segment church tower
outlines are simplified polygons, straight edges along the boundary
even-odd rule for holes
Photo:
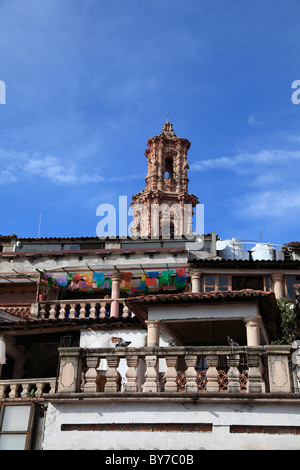
[[[193,209],[198,203],[198,197],[188,193],[188,166],[187,153],[191,145],[188,140],[176,136],[173,130],[173,125],[167,120],[163,126],[162,133],[158,135],[148,139],[145,155],[148,161],[148,169],[145,181],[145,189],[133,196],[131,205],[133,212],[132,236],[144,238],[181,238],[192,233],[192,225]]]

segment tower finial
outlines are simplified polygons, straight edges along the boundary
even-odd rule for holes
[[[173,126],[169,121],[168,119],[169,113],[167,115],[167,120],[164,124],[163,126],[163,130],[162,134],[163,134],[171,138],[176,137],[173,130]]]

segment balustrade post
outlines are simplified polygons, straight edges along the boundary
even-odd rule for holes
[[[249,385],[248,389],[249,393],[262,393],[262,379],[260,369],[260,361],[259,352],[255,350],[250,351],[248,348],[247,360],[248,364],[248,381]]]
[[[136,355],[132,356],[128,356],[126,357],[126,361],[128,368],[128,369],[125,374],[127,381],[125,385],[125,391],[128,392],[137,392],[138,390],[138,386],[137,382],[138,376],[137,370],[139,359],[140,358]]]
[[[89,318],[94,319],[96,318],[96,302],[90,302],[90,307]]]
[[[63,320],[65,319],[66,311],[65,306],[66,308],[66,303],[61,303],[60,306],[58,319],[62,319]]]
[[[56,314],[57,304],[51,304],[50,309],[49,319],[54,319],[56,318]]]
[[[240,360],[240,355],[238,354],[230,354],[227,361],[229,368],[227,375],[228,377],[228,392],[231,393],[239,393],[240,391],[240,385],[239,381],[240,375],[238,368],[238,367]]]
[[[100,318],[103,319],[106,317],[106,301],[102,302],[100,302]]]
[[[22,397],[20,398],[26,398],[28,395],[31,389],[31,385],[33,384],[25,383],[23,384],[22,385],[22,391],[20,396]],[[15,388],[15,392],[14,396],[16,396],[18,385],[16,385]]]
[[[127,318],[129,315],[129,309],[127,305],[123,302],[123,307],[122,316],[123,318]]]
[[[70,304],[69,319],[74,319],[76,314],[76,303],[73,302],[71,303]]]
[[[88,368],[88,369],[85,374],[85,378],[83,386],[83,392],[87,393],[92,392],[92,393],[97,391],[97,368],[99,364],[99,357],[95,356],[87,356],[86,359],[86,364]]]
[[[187,367],[187,369],[185,373],[186,379],[186,392],[197,392],[198,390],[198,386],[196,381],[197,379],[197,373],[196,369],[198,361],[198,357],[195,355],[190,355],[192,356],[187,355],[186,357],[185,355],[185,360]]]
[[[25,397],[27,397],[27,389],[25,395],[23,395],[24,389],[23,387],[23,392],[20,393],[19,394],[21,385],[17,383],[13,383],[15,384],[10,384],[10,389],[9,398],[16,398],[20,396]]]
[[[167,392],[177,392],[177,375],[178,357],[176,356],[166,356],[166,361],[167,369],[165,373],[165,377],[166,381],[164,385],[164,390]]]
[[[105,374],[106,380],[105,388],[105,392],[118,392],[119,390],[119,374],[117,370],[115,369],[117,369],[119,365],[120,359],[118,356],[107,356],[107,361],[108,369]]]
[[[86,310],[87,303],[85,302],[80,302],[80,310],[79,317],[80,319],[85,318]]]
[[[158,384],[158,373],[157,368],[158,360],[157,356],[153,355],[149,356],[145,356],[146,368],[145,378],[145,382],[143,385],[143,391],[146,392],[157,392]]]
[[[40,303],[40,306],[39,315],[41,319],[45,319],[46,317],[46,303]]]
[[[206,360],[208,365],[208,369],[206,373],[207,382],[206,387],[206,391],[214,393],[219,392],[219,386],[218,379],[219,377],[217,368],[219,363],[219,359],[218,355],[214,354],[211,354],[207,355]]]

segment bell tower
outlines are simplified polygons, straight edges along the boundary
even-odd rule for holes
[[[133,212],[132,235],[138,237],[138,233],[143,238],[181,238],[186,234],[192,234],[192,223],[193,209],[198,203],[198,197],[188,193],[188,166],[187,153],[191,145],[188,140],[176,136],[173,130],[173,125],[167,120],[163,126],[161,134],[148,139],[145,155],[148,161],[148,169],[145,181],[145,189],[133,196],[131,205]]]

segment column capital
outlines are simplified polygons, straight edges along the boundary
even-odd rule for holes
[[[283,281],[283,277],[284,277],[283,273],[277,272],[273,273],[271,273],[271,278],[273,282],[275,281],[279,281],[279,282]]]
[[[244,321],[246,325],[246,326],[253,327],[257,327],[261,324],[262,320],[263,319],[259,316],[254,316],[256,317],[246,317],[245,316]]]
[[[111,275],[111,278],[112,282],[117,281],[119,281],[120,283],[122,276],[122,274],[121,273],[116,271],[117,272],[113,272]]]
[[[145,320],[145,324],[147,325],[147,328],[159,328],[161,323],[161,320]]]
[[[199,271],[191,271],[190,273],[191,279],[201,279],[203,273]]]

